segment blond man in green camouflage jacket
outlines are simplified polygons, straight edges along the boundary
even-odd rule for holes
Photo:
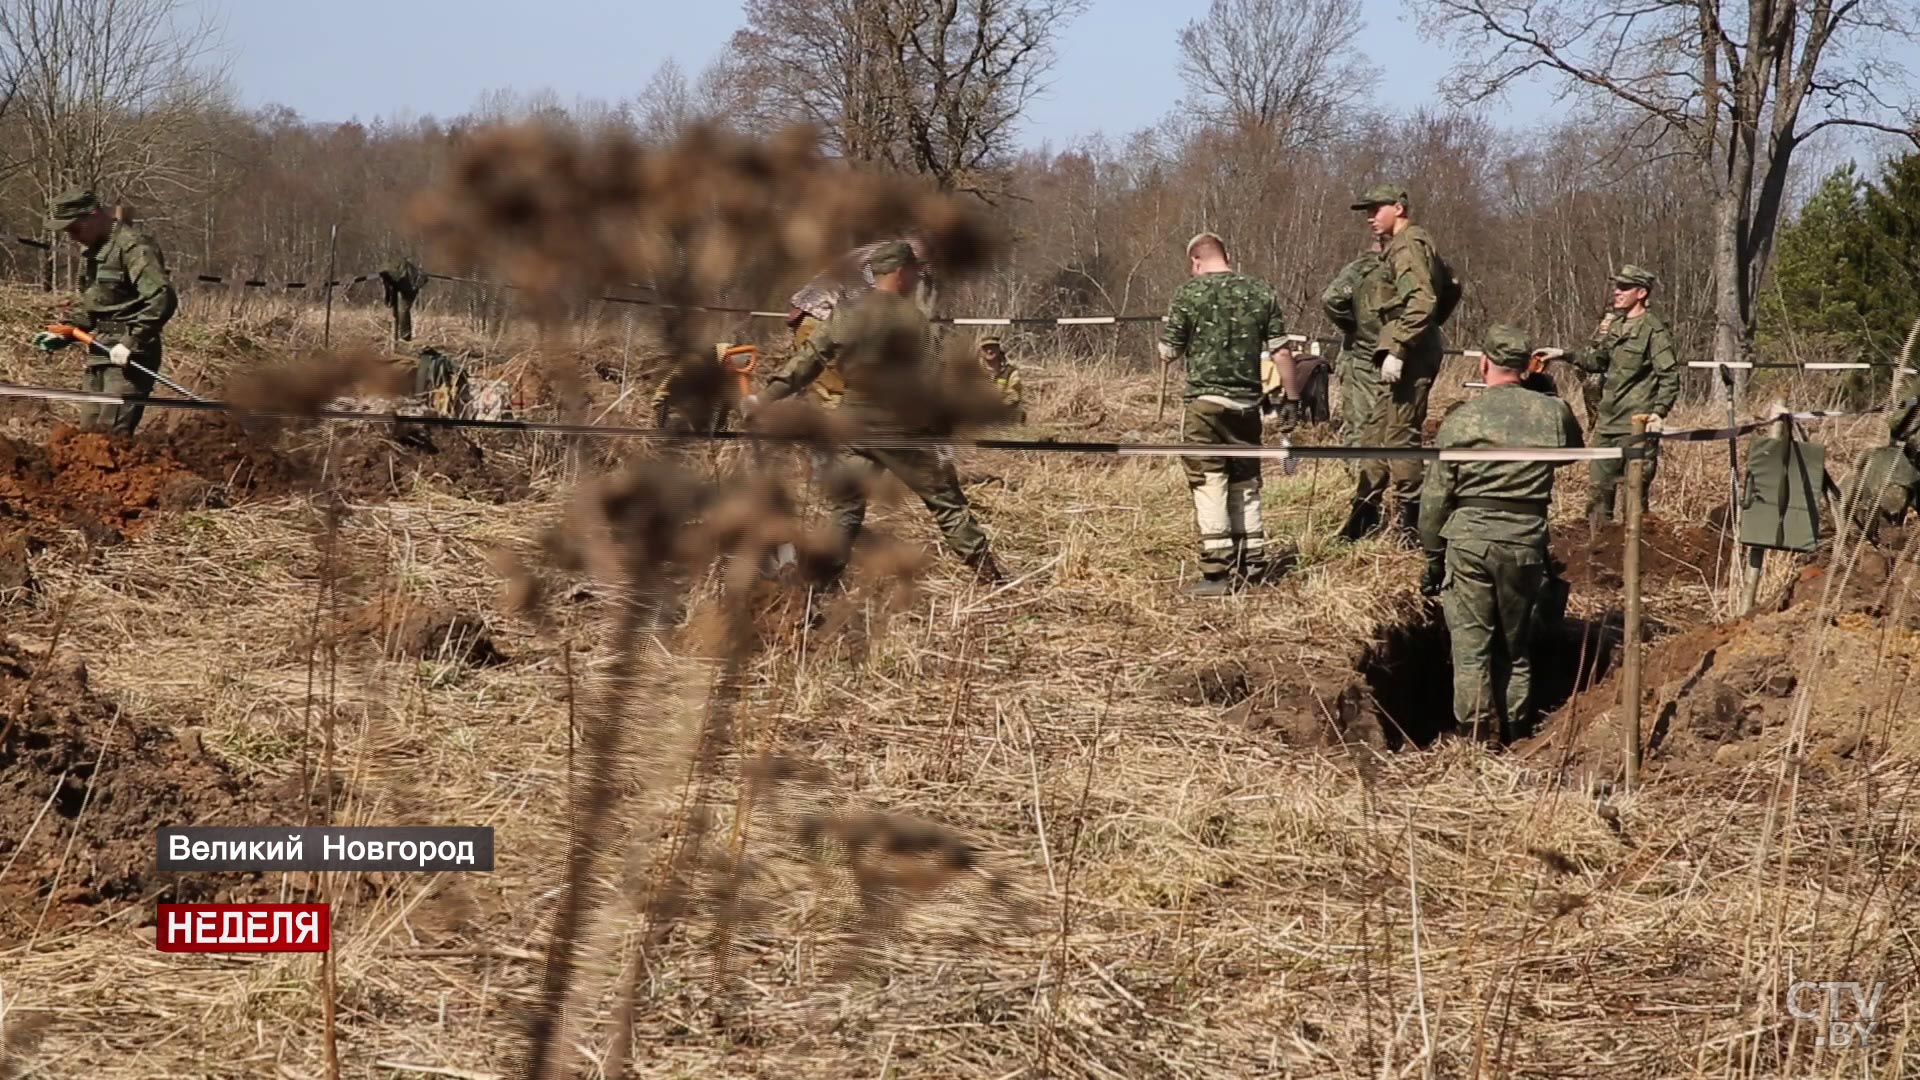
[[[1191,277],[1177,292],[1169,309],[1158,350],[1164,363],[1186,362],[1186,409],[1182,435],[1184,442],[1242,446],[1261,445],[1262,356],[1286,349],[1286,328],[1276,296],[1267,284],[1231,269],[1225,244],[1215,233],[1200,233],[1186,246]],[[1182,458],[1193,499],[1200,540],[1201,579],[1187,590],[1191,596],[1220,596],[1232,590],[1231,576],[1236,569],[1250,582],[1263,581],[1269,569],[1261,510],[1261,461],[1256,457],[1224,456]]]

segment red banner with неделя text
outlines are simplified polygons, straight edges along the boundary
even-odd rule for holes
[[[330,947],[329,905],[323,903],[159,904],[155,939],[158,951],[224,953],[253,952],[327,952]]]

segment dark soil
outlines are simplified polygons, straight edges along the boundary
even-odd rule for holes
[[[1645,695],[1641,712],[1643,760],[1649,772],[1718,773],[1784,748],[1803,680],[1812,679],[1804,741],[1797,749],[1811,766],[1837,768],[1840,762],[1920,749],[1909,719],[1920,700],[1920,689],[1911,686],[1920,654],[1920,616],[1910,599],[1916,576],[1882,553],[1866,552],[1831,609],[1822,612],[1826,569],[1804,570],[1779,607],[1737,622],[1693,627],[1660,639],[1648,649],[1642,679]],[[1544,764],[1566,764],[1587,779],[1610,780],[1619,774],[1626,719],[1617,672],[1568,702],[1520,752]]]
[[[185,874],[155,871],[155,829],[162,825],[254,825],[299,823],[297,791],[290,802],[266,791],[247,792],[224,763],[200,748],[197,738],[146,722],[91,692],[84,665],[70,657],[40,658],[0,638],[0,788],[0,867],[11,866],[0,879],[0,948],[77,922],[92,922],[133,907],[141,923],[152,922],[155,902],[231,902],[272,898],[278,887],[257,873]]]
[[[421,606],[389,593],[382,595],[361,608],[346,628],[350,635],[374,640],[389,659],[438,660],[477,666],[505,663],[508,658],[498,650],[483,619],[449,605]]]
[[[526,497],[528,485],[514,467],[495,461],[461,431],[413,428],[390,432],[342,427],[328,452],[318,443],[288,452],[277,430],[216,414],[190,417],[172,427],[144,430],[131,440],[59,425],[42,445],[0,437],[0,535],[19,532],[34,549],[69,531],[78,531],[104,546],[139,534],[157,512],[229,505],[243,500],[283,496],[321,483],[353,499],[376,501],[408,492],[418,478],[463,496],[499,503]]]
[[[356,430],[343,427],[336,434],[330,457],[325,457],[326,486],[354,498],[377,500],[409,491],[417,475],[437,486],[470,498],[502,503],[526,497],[528,488],[525,478],[514,470],[491,459],[479,445],[458,429],[402,426],[391,432],[368,428]],[[324,454],[316,449],[306,449],[300,457],[313,476],[318,477]]]
[[[1725,561],[1732,556],[1724,552],[1720,531],[1703,525],[1673,522],[1649,514],[1643,519],[1641,566],[1643,588],[1672,582],[1709,585],[1725,573]],[[1562,574],[1576,590],[1620,588],[1623,584],[1625,525],[1612,522],[1602,527],[1597,537],[1590,537],[1584,522],[1555,528],[1551,543],[1554,555],[1567,565]]]

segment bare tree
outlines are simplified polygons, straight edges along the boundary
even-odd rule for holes
[[[207,22],[186,23],[179,0],[0,0],[0,70],[10,67],[19,73],[14,107],[20,112],[24,156],[33,162],[45,197],[68,185],[97,187],[134,198],[152,198],[187,179],[178,154],[162,152],[196,141],[204,113],[221,98],[222,74],[213,64],[219,47],[217,29]]]
[[[1041,88],[1053,61],[1052,44],[1061,27],[1085,8],[1085,0],[830,0],[799,6],[783,0],[748,0],[746,27],[734,34],[729,80],[748,120],[767,126],[806,121],[823,130],[842,157],[929,176],[943,188],[990,196],[1000,191],[999,176],[1010,161],[1019,117]]]
[[[1189,91],[1188,108],[1209,122],[1268,136],[1279,147],[1288,148],[1320,142],[1343,128],[1352,106],[1366,99],[1377,74],[1360,56],[1353,45],[1364,26],[1359,7],[1350,0],[1213,0],[1206,14],[1187,25],[1180,34],[1181,70]]]
[[[204,142],[206,116],[222,99],[223,74],[211,65],[218,46],[217,29],[208,22],[184,23],[179,0],[0,0],[0,68],[18,72],[12,108],[18,113],[17,132],[36,202],[43,207],[60,191],[74,185],[96,189],[108,197],[147,202],[191,187],[195,147]],[[43,272],[43,285],[52,286],[52,248]]]
[[[1805,140],[1828,128],[1866,129],[1916,140],[1915,117],[1903,67],[1883,59],[1888,45],[1914,41],[1914,8],[1908,0],[1421,0],[1431,33],[1450,34],[1469,49],[1450,81],[1451,95],[1461,102],[1482,102],[1533,72],[1545,72],[1639,117],[1632,136],[1615,148],[1621,157],[1684,154],[1695,161],[1713,197],[1715,320],[1712,358],[1724,362],[1744,360],[1751,350],[1758,289],[1768,267],[1795,152]]]

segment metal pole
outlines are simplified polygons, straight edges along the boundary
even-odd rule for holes
[[[337,223],[330,226],[328,258],[324,287],[325,291],[325,312],[323,324],[323,348],[330,348],[330,334],[337,241]]]
[[[1636,455],[1628,460],[1626,468],[1626,532],[1623,559],[1625,603],[1623,691],[1626,716],[1625,767],[1625,788],[1630,791],[1638,787],[1641,762],[1642,659],[1641,654],[1641,545],[1645,459]],[[1646,416],[1635,416],[1632,425],[1633,440],[1630,446],[1645,453]]]

